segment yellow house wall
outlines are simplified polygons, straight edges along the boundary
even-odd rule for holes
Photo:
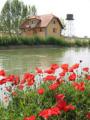
[[[45,28],[41,28],[42,30],[41,32],[39,27],[37,30],[37,36],[42,37],[44,38],[45,36]]]
[[[23,32],[22,35],[25,36],[29,36],[27,37],[31,36],[30,37],[33,35],[33,31],[32,30],[28,31],[30,30]]]
[[[27,30],[24,32],[22,32],[23,37],[24,36],[28,36],[29,37],[30,36],[31,37],[35,35],[43,38],[45,37],[45,28],[42,28],[42,31],[40,31],[40,28],[37,28],[35,29],[36,33],[34,35],[34,30]]]
[[[60,37],[61,27],[57,19],[55,18],[54,17],[47,27],[47,36],[49,36]],[[56,30],[56,32],[53,32],[53,28],[57,29]],[[53,23],[55,20],[55,24]]]

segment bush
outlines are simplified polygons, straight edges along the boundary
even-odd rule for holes
[[[84,39],[76,39],[70,38],[68,41],[68,38],[60,37],[61,38],[56,38],[51,36],[44,38],[43,38],[36,36],[31,37],[21,36],[17,36],[19,37],[12,35],[14,36],[9,37],[11,36],[4,36],[0,37],[0,46],[6,46],[15,45],[13,46],[18,45],[29,45],[27,46],[34,45],[32,46],[37,45],[37,46],[40,45],[52,45],[66,47],[71,47],[75,46],[80,47],[89,46],[90,44],[90,40]]]

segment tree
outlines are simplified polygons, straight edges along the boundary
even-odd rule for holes
[[[37,14],[37,11],[35,6],[33,5],[31,8],[31,15],[34,16]]]
[[[21,22],[29,15],[33,15],[31,14],[35,15],[36,14],[36,10],[35,6],[29,7],[31,6],[24,5],[24,3],[18,0],[7,0],[1,12],[0,19],[1,17],[1,23],[3,27],[5,32],[8,32],[11,37],[12,33],[18,35],[19,35],[19,31],[20,33],[19,29]]]
[[[8,32],[11,36],[11,20],[10,9],[10,5],[9,0],[7,0],[1,12],[1,17],[0,15],[1,21],[1,23],[4,29],[3,30],[7,32],[8,30]]]

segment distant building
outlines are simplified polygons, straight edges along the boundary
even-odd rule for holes
[[[46,15],[36,16],[29,17],[24,21],[23,22],[20,27],[21,31],[21,35],[28,36],[34,36],[34,35],[42,37],[52,36],[56,37],[60,37],[62,29],[63,29],[63,26],[59,18],[54,15],[50,14]]]

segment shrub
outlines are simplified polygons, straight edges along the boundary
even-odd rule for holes
[[[37,46],[40,45],[52,45],[66,47],[71,47],[75,46],[80,47],[89,46],[90,44],[90,40],[88,39],[78,39],[70,38],[70,39],[62,37],[56,38],[51,36],[44,38],[43,38],[36,36],[31,37],[23,36],[16,36],[12,35],[11,37],[9,36],[4,36],[0,37],[0,46],[6,46],[15,45],[13,46],[18,45],[29,45],[27,46],[34,45],[32,46],[37,45]]]

